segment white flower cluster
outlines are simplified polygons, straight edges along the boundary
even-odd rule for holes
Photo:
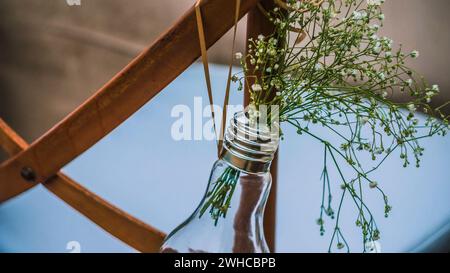
[[[262,91],[262,88],[260,84],[256,84],[256,83],[252,85],[251,88],[253,92],[258,92]]]
[[[438,94],[440,90],[438,85],[433,85],[432,87],[427,89],[425,95],[426,95],[425,100],[426,98],[427,103],[430,103],[432,98]]]
[[[385,1],[386,0],[367,0],[367,5],[370,6],[378,6],[382,5]]]

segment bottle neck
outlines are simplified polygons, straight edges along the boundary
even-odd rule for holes
[[[268,171],[275,154],[278,148],[279,142],[279,125],[275,123],[268,126],[265,122],[261,122],[257,119],[252,119],[248,117],[248,113],[242,112],[237,112],[230,123],[225,134],[222,152],[220,158],[240,170],[249,173],[264,173]]]

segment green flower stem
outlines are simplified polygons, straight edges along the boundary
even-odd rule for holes
[[[207,210],[209,209],[210,214],[216,225],[221,217],[225,218],[231,203],[232,197],[238,181],[240,176],[240,171],[237,170],[231,167],[227,167],[217,180],[214,183],[213,187],[206,195],[207,200],[203,206],[200,211],[199,217],[202,217]]]

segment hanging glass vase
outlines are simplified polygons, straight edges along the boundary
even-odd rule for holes
[[[264,210],[271,186],[270,164],[278,147],[279,139],[279,130],[277,124],[270,126],[258,124],[248,117],[248,113],[239,112],[232,119],[225,135],[221,157],[214,163],[205,195],[192,215],[167,236],[160,251],[164,253],[268,253],[269,251],[264,235],[263,224]]]

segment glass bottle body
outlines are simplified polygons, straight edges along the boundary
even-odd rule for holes
[[[271,181],[271,176],[269,172],[256,174],[248,173],[239,170],[223,160],[218,159],[213,167],[205,195],[197,208],[189,218],[169,234],[162,247],[160,252],[167,253],[200,253],[204,252],[213,253],[268,253],[269,251],[264,235],[263,224],[264,209],[270,189]],[[205,210],[204,209],[208,201],[208,193],[212,192],[217,182],[223,174],[236,177],[235,181],[236,185],[227,211],[225,217],[212,218],[209,207]]]

